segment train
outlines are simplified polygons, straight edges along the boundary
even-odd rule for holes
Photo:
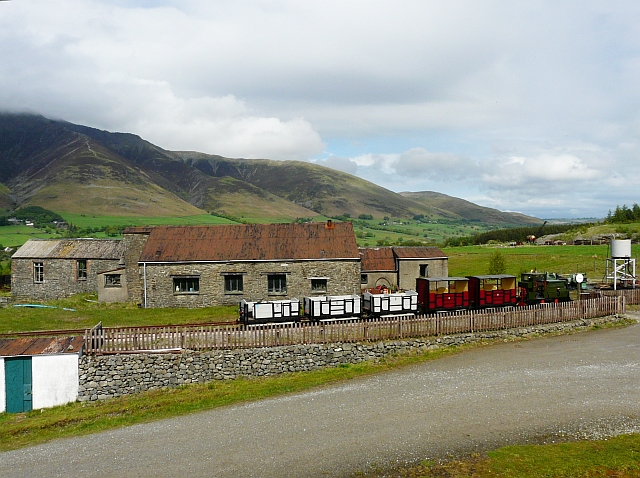
[[[473,310],[521,306],[542,303],[570,301],[570,289],[575,288],[585,289],[586,279],[582,274],[575,274],[568,278],[555,273],[543,272],[521,273],[520,281],[515,275],[501,274],[458,277],[420,277],[416,279],[416,290],[393,292],[383,289],[366,290],[360,295],[322,296],[304,297],[301,305],[298,298],[272,301],[241,301],[239,305],[239,321],[246,325],[254,323],[310,321],[315,322],[332,319],[351,318],[367,318],[394,315],[443,312],[468,309]]]

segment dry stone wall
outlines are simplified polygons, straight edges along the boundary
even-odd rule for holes
[[[185,351],[179,354],[132,354],[95,356],[85,355],[79,361],[79,401],[91,401],[107,399],[149,390],[174,387],[186,384],[249,377],[271,376],[289,372],[308,371],[371,360],[378,360],[388,355],[415,353],[449,346],[466,344],[484,340],[499,339],[506,341],[543,334],[581,329],[592,326],[625,320],[617,316],[511,329],[485,333],[472,333],[438,337],[371,343],[285,346],[281,347],[200,352]]]

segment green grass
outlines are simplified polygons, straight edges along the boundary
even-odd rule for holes
[[[414,466],[395,470],[391,475],[386,471],[358,475],[364,477],[392,476],[400,478],[463,477],[486,478],[599,478],[612,477],[625,478],[640,477],[640,433],[614,437],[604,440],[542,445],[527,445],[503,447],[488,453],[488,457],[473,456],[462,460],[453,460],[436,464],[431,459]]]
[[[208,214],[189,216],[159,216],[153,217],[131,216],[108,216],[66,213],[61,213],[65,221],[69,222],[81,228],[111,226],[143,226],[166,225],[201,225],[232,224],[236,222],[221,217]]]
[[[0,414],[0,452],[45,442],[53,439],[83,435],[130,425],[202,411],[237,403],[252,401],[283,394],[303,391],[320,386],[430,360],[455,353],[478,345],[469,346],[445,348],[423,354],[389,358],[379,362],[368,362],[352,365],[346,365],[309,372],[288,373],[275,377],[221,381],[184,386],[172,389],[152,391],[89,404],[73,403],[62,406],[16,414]]]
[[[38,238],[42,239],[59,238],[62,236],[58,234],[52,234],[42,230],[22,225],[15,226],[0,226],[0,245],[5,246],[20,246],[30,239]]]
[[[184,309],[142,309],[131,303],[111,304],[97,303],[95,295],[80,294],[67,299],[47,302],[44,304],[58,307],[54,309],[44,308],[10,307],[0,308],[0,333],[6,334],[40,330],[84,329],[94,327],[98,322],[102,322],[105,327],[158,325],[213,322],[227,321],[232,322],[238,318],[237,307],[233,306],[220,306],[204,308]],[[74,311],[64,310],[66,308],[75,309]]]
[[[504,255],[507,269],[506,273],[518,275],[522,272],[533,270],[555,272],[567,274],[574,272],[585,273],[590,281],[601,281],[605,274],[606,259],[609,255],[608,246],[604,245],[584,246],[533,246],[502,247],[490,246],[473,246],[449,248],[443,249],[449,258],[449,276],[456,276],[488,274],[489,258],[497,249]],[[640,245],[632,245],[632,256],[637,257],[640,253]]]

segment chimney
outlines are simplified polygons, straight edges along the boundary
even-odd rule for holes
[[[334,227],[334,225],[331,219],[328,219],[326,224],[326,228],[329,229],[333,229]]]

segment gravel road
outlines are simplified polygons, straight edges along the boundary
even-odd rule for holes
[[[640,324],[620,329],[608,329],[486,347],[415,366],[310,391],[112,431],[79,438],[60,440],[40,446],[0,454],[0,474],[3,478],[68,476],[97,477],[343,477],[375,467],[488,450],[502,445],[563,440],[569,438],[600,438],[621,433],[640,432]]]

